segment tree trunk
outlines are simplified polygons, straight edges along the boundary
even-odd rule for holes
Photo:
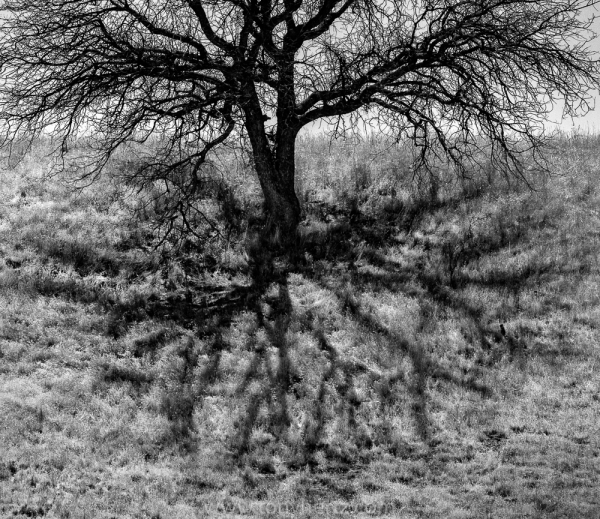
[[[278,248],[283,247],[290,250],[294,245],[301,214],[301,207],[295,192],[294,182],[295,168],[295,144],[297,131],[292,125],[288,126],[286,121],[278,120],[279,126],[276,138],[276,146],[272,147],[265,132],[264,125],[264,119],[261,108],[255,93],[250,91],[249,99],[244,107],[246,127],[253,152],[255,167],[265,200],[266,224],[263,232],[263,236],[271,246]],[[248,85],[253,91],[253,86]]]
[[[265,208],[267,216],[265,231],[275,245],[281,245],[286,247],[294,245],[297,234],[297,228],[300,221],[301,211],[300,205],[294,189],[293,182],[291,186],[276,181],[270,186],[269,191],[265,191]]]

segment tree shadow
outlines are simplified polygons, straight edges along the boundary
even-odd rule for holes
[[[220,391],[214,387],[226,376],[222,357],[235,349],[226,337],[239,314],[252,315],[252,327],[247,332],[244,349],[253,353],[232,397],[246,404],[229,441],[240,461],[265,450],[252,437],[257,430],[268,432],[271,443],[285,446],[289,467],[317,466],[324,458],[340,467],[349,466],[367,458],[371,447],[384,445],[389,452],[402,452],[388,428],[382,434],[367,426],[367,403],[374,398],[379,399],[381,416],[392,411],[401,392],[408,401],[416,436],[426,445],[433,443],[435,427],[428,413],[428,383],[441,380],[484,396],[490,395],[490,389],[477,380],[477,374],[459,374],[443,366],[426,352],[424,345],[389,328],[369,309],[364,307],[352,291],[377,286],[408,293],[415,276],[428,298],[440,304],[463,311],[471,320],[478,322],[480,314],[457,297],[432,274],[415,267],[404,268],[380,255],[374,247],[365,251],[364,256],[380,273],[355,270],[336,283],[291,253],[285,258],[270,254],[267,245],[251,249],[249,268],[251,283],[246,286],[194,286],[193,293],[179,292],[164,298],[140,298],[124,303],[107,303],[116,322],[115,337],[124,337],[131,323],[149,318],[165,323],[173,322],[194,332],[195,343],[187,340],[175,351],[178,362],[177,374],[163,396],[159,410],[173,423],[174,437],[187,441],[194,431],[194,410],[200,408],[205,398]],[[357,327],[356,341],[368,341],[374,335],[383,354],[409,365],[404,371],[391,366],[378,366],[366,360],[346,356],[335,343],[331,326],[318,310],[302,311],[294,307],[289,282],[292,275],[299,275],[324,290],[337,300],[346,319]],[[304,378],[291,353],[294,347],[292,325],[299,327],[314,341],[323,358],[318,375],[312,377],[312,392],[307,390]],[[160,336],[133,345],[134,356],[152,355],[151,364],[171,338]],[[346,260],[352,253],[350,247],[338,244],[329,249],[332,261]],[[302,417],[294,416],[290,401],[302,410]],[[120,382],[123,377],[112,376],[106,380]],[[364,226],[357,231],[372,232]]]
[[[393,454],[408,453],[386,420],[405,405],[412,420],[407,426],[423,446],[435,446],[437,425],[430,412],[430,385],[440,382],[487,398],[493,390],[481,381],[481,369],[462,370],[444,365],[417,336],[409,336],[385,322],[356,295],[368,290],[372,294],[395,292],[461,315],[471,326],[482,355],[495,344],[500,344],[510,352],[517,347],[499,330],[491,329],[481,308],[466,300],[456,288],[472,285],[514,288],[557,267],[523,268],[516,272],[500,271],[479,278],[459,267],[451,273],[436,271],[429,266],[427,258],[444,256],[445,241],[423,247],[415,262],[397,262],[381,251],[398,244],[397,230],[409,232],[426,207],[386,220],[361,219],[355,215],[353,223],[336,227],[340,232],[328,234],[326,246],[318,252],[324,269],[299,254],[309,248],[277,256],[264,241],[249,248],[248,285],[190,284],[185,290],[116,302],[105,294],[71,290],[68,297],[82,301],[101,300],[112,324],[107,331],[117,338],[126,338],[130,324],[150,318],[159,323],[174,323],[190,332],[186,340],[159,334],[129,345],[133,356],[148,359],[148,366],[156,366],[162,350],[175,340],[181,341],[172,355],[177,366],[164,389],[159,411],[173,424],[173,437],[187,444],[196,431],[195,413],[210,396],[223,396],[222,381],[231,375],[230,356],[235,352],[248,352],[247,361],[230,396],[232,413],[237,415],[229,438],[223,440],[242,463],[275,452],[290,468],[315,467],[327,463],[340,469],[367,461],[375,446]],[[293,277],[313,284],[329,296],[340,309],[335,324],[323,310],[297,307],[294,302]],[[145,391],[161,377],[144,378],[140,373],[107,364],[104,375],[104,383],[129,383]],[[340,322],[353,328],[355,342],[373,345],[373,359],[349,355],[336,338]],[[503,249],[505,242],[484,237],[457,251],[464,256],[457,264],[465,266],[482,254],[491,254]],[[312,374],[303,373],[297,361],[296,337],[301,331],[303,340],[313,343],[321,360]],[[232,343],[231,332],[241,315],[250,323],[242,345]],[[273,473],[273,464],[259,462],[259,471]],[[428,318],[423,304],[419,316],[425,322]],[[65,291],[67,287],[55,286],[55,292]],[[518,242],[519,235],[510,235],[510,239]],[[378,363],[375,356],[389,360]]]
[[[289,467],[318,466],[319,453],[341,466],[354,463],[376,443],[389,443],[389,438],[378,437],[365,429],[363,407],[370,397],[378,397],[383,410],[395,406],[394,397],[402,386],[408,396],[416,434],[425,445],[435,443],[432,432],[435,428],[428,413],[428,384],[430,380],[441,380],[487,397],[492,391],[473,374],[459,375],[432,358],[419,343],[403,336],[382,323],[374,313],[365,308],[343,283],[332,283],[301,263],[280,261],[263,250],[254,258],[253,281],[238,305],[225,306],[224,319],[217,334],[222,339],[236,312],[248,311],[253,313],[253,325],[244,347],[253,353],[234,395],[241,399],[247,394],[245,411],[237,422],[239,426],[231,442],[240,459],[251,454],[256,445],[251,438],[256,430],[266,430],[275,442],[288,445]],[[388,354],[408,360],[410,367],[407,373],[394,368],[381,370],[366,361],[344,355],[334,344],[324,316],[310,310],[304,312],[294,307],[290,293],[289,277],[298,274],[313,282],[336,298],[348,319],[358,327],[358,341],[374,335]],[[294,346],[291,327],[293,323],[310,335],[324,357],[319,376],[312,384],[314,390],[311,396],[298,395],[298,386],[302,384],[302,376],[290,353]],[[388,288],[401,288],[409,273],[400,272],[396,265],[388,261],[386,274],[379,281],[387,284]],[[297,434],[290,433],[294,420],[289,400],[303,400],[304,418]],[[434,288],[434,281],[423,275],[421,281],[429,283],[430,297],[447,305],[458,305],[450,296]],[[220,349],[216,348],[204,370],[214,374],[219,364]],[[206,393],[214,378],[202,375],[199,394]],[[353,273],[354,287],[366,286],[370,280]],[[465,305],[464,310],[472,318],[478,318],[478,311]],[[359,388],[372,386],[378,388],[369,394],[360,394]],[[346,433],[346,444],[335,437],[340,428]],[[388,445],[391,451],[397,452],[397,445]],[[274,282],[268,282],[267,272]]]
[[[266,244],[250,248],[247,286],[194,286],[192,296],[181,292],[169,298],[145,300],[141,315],[165,322],[173,322],[193,332],[197,344],[190,355],[180,354],[186,374],[165,400],[162,412],[172,421],[182,443],[196,432],[195,412],[211,399],[220,398],[230,410],[232,428],[221,442],[241,465],[250,466],[263,475],[274,475],[279,470],[271,459],[280,459],[289,470],[303,469],[344,471],[371,460],[381,450],[396,456],[411,456],[417,444],[426,449],[436,448],[443,440],[432,411],[432,388],[440,384],[449,390],[458,389],[485,399],[503,388],[484,383],[486,370],[504,357],[521,372],[527,367],[527,341],[506,332],[502,323],[487,323],[485,310],[462,293],[469,287],[514,291],[544,275],[567,272],[569,265],[536,263],[535,257],[515,271],[498,264],[483,276],[468,267],[482,256],[501,253],[509,240],[517,246],[522,238],[517,231],[500,240],[482,234],[457,252],[464,255],[453,271],[445,262],[448,239],[428,244],[407,241],[419,253],[409,257],[415,261],[399,261],[383,251],[399,244],[394,229],[408,230],[395,220],[373,222],[356,220],[352,226],[338,226],[339,233],[330,235],[319,260],[308,260],[296,251],[284,256],[274,254]],[[469,368],[443,362],[419,334],[408,335],[383,320],[361,295],[365,292],[375,295],[394,293],[418,300],[420,318],[425,324],[436,316],[427,313],[430,306],[463,319],[470,331]],[[323,310],[297,304],[298,278],[328,295],[339,310],[336,322]],[[312,343],[320,360],[310,375],[298,361],[298,333],[303,341]],[[353,328],[353,341],[370,345],[368,356],[349,353],[338,337],[340,323]],[[232,381],[231,356],[243,357],[233,389],[225,395],[223,381]],[[241,316],[246,323],[241,344],[232,339],[232,330],[238,329]],[[390,425],[390,416],[410,416],[399,424]]]

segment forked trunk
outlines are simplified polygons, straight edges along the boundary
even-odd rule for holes
[[[265,133],[263,115],[259,104],[250,102],[245,108],[246,129],[251,143],[256,171],[263,193],[265,201],[266,223],[263,233],[263,237],[269,245],[277,249],[283,248],[289,250],[294,246],[301,214],[301,207],[295,192],[294,182],[295,168],[294,159],[297,130],[290,127],[285,127],[278,130],[276,138],[276,146],[272,146]]]

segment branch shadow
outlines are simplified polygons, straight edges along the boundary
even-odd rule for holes
[[[265,247],[255,247],[250,260],[251,285],[242,287],[214,287],[204,291],[198,286],[192,300],[185,297],[145,302],[143,314],[157,319],[175,322],[194,331],[197,341],[203,344],[200,352],[189,344],[178,354],[184,365],[176,390],[168,393],[162,410],[173,423],[179,438],[188,438],[194,431],[194,409],[202,408],[205,398],[219,393],[218,384],[227,376],[223,356],[236,348],[227,337],[238,315],[245,314],[251,322],[242,350],[250,353],[241,379],[230,396],[238,411],[227,444],[240,463],[251,465],[263,474],[273,474],[277,470],[269,460],[276,451],[290,469],[309,467],[316,470],[325,463],[337,470],[347,470],[358,463],[369,462],[373,446],[395,454],[410,452],[379,417],[379,424],[373,425],[373,412],[367,408],[374,399],[379,403],[378,417],[393,414],[399,399],[407,401],[415,435],[426,448],[436,445],[435,424],[430,417],[428,387],[431,381],[443,381],[485,397],[491,395],[491,389],[478,380],[478,373],[461,374],[445,367],[427,353],[425,346],[413,338],[408,338],[386,325],[351,292],[371,286],[384,286],[388,289],[410,293],[415,276],[427,298],[440,304],[460,310],[472,321],[479,323],[481,313],[458,298],[434,276],[416,267],[404,268],[368,248],[364,257],[381,270],[379,274],[355,269],[337,281],[307,265],[275,257]],[[290,291],[290,278],[298,274],[333,296],[339,304],[345,320],[357,327],[356,341],[368,342],[373,336],[385,355],[409,366],[404,370],[391,366],[377,366],[368,360],[346,355],[334,342],[335,331],[325,316],[316,311],[295,309]],[[294,335],[299,328],[311,339],[323,358],[317,371],[309,377],[300,370],[294,358]],[[347,259],[349,253],[340,246],[333,249],[337,258]],[[126,315],[127,309],[119,309],[120,315]]]
[[[394,395],[402,385],[411,401],[411,410],[417,435],[425,445],[436,443],[432,432],[435,428],[428,413],[428,384],[430,380],[443,380],[486,397],[492,391],[473,374],[458,375],[428,356],[423,346],[389,329],[342,286],[329,282],[303,265],[286,263],[275,265],[275,259],[263,251],[252,260],[259,264],[254,269],[253,283],[244,302],[244,310],[253,312],[254,324],[244,347],[253,352],[241,382],[235,390],[236,397],[242,399],[247,394],[245,411],[238,421],[239,427],[230,442],[240,460],[251,455],[257,444],[253,440],[253,432],[265,429],[277,443],[288,445],[289,467],[318,466],[320,454],[339,467],[352,465],[376,443],[390,441],[365,431],[362,413],[365,396],[359,394],[358,386],[365,387],[364,378],[375,384],[382,408],[394,405]],[[375,334],[388,350],[407,359],[412,367],[408,376],[396,369],[381,372],[357,358],[346,358],[332,342],[332,330],[328,329],[324,317],[309,311],[303,313],[293,306],[289,283],[290,276],[299,273],[336,297],[351,321],[357,324],[362,338]],[[302,377],[290,354],[292,349],[291,326],[294,322],[311,335],[324,359],[312,399],[297,393]],[[396,264],[379,261],[387,270],[386,286],[401,289],[411,273],[399,271]],[[303,399],[304,419],[297,434],[290,433],[295,421],[290,408],[290,399]],[[422,275],[432,298],[456,306],[458,302],[436,287],[432,279]],[[352,448],[343,448],[334,436],[341,426],[353,443]],[[355,286],[365,286],[370,280],[354,273]],[[464,305],[464,312],[475,320],[479,315],[477,310]],[[269,272],[274,281],[269,283],[264,273]],[[390,445],[390,450],[397,452],[397,445]],[[205,377],[206,386],[211,382]]]
[[[329,238],[330,242],[321,252],[325,263],[346,266],[339,275],[331,275],[332,269],[316,269],[315,264],[300,260],[297,253],[277,257],[266,243],[249,249],[249,284],[244,286],[193,285],[186,290],[118,303],[105,295],[74,290],[67,292],[67,286],[49,287],[50,292],[64,293],[76,300],[104,300],[104,308],[113,318],[114,338],[123,338],[132,323],[150,318],[162,323],[175,323],[190,332],[191,339],[182,341],[173,355],[179,363],[170,387],[165,390],[160,410],[173,424],[173,437],[187,443],[196,431],[195,413],[210,396],[223,395],[221,383],[232,370],[226,359],[237,349],[248,353],[247,363],[232,393],[225,396],[234,402],[235,428],[225,441],[240,463],[254,464],[261,473],[272,474],[278,471],[265,453],[276,453],[292,470],[308,466],[316,470],[324,463],[343,471],[358,463],[367,462],[373,447],[381,447],[394,454],[407,453],[383,422],[399,405],[399,400],[407,401],[416,438],[428,448],[436,445],[436,424],[430,413],[429,386],[437,380],[487,398],[493,390],[481,381],[481,371],[464,372],[442,365],[416,337],[408,337],[386,324],[355,294],[360,291],[394,291],[460,314],[471,324],[482,350],[490,350],[490,343],[501,341],[510,346],[500,331],[491,330],[481,309],[464,299],[455,288],[472,284],[515,289],[530,279],[563,267],[524,268],[517,272],[500,272],[482,279],[458,269],[449,277],[430,270],[426,262],[402,264],[383,255],[382,248],[397,244],[397,230],[410,230],[425,209],[421,208],[394,221],[356,220]],[[340,306],[343,319],[356,328],[356,341],[373,342],[383,353],[405,367],[400,368],[350,356],[337,344],[335,327],[323,312],[298,308],[294,303],[292,277],[299,276],[331,295]],[[298,329],[308,336],[323,359],[311,377],[299,368],[294,349]],[[145,378],[137,373],[107,367],[106,383],[128,382],[145,391],[161,377]],[[162,336],[133,346],[145,359],[148,348],[148,365],[155,365],[160,353],[174,338]],[[230,331],[241,314],[251,323],[242,346],[232,344]],[[471,244],[481,254],[490,254],[503,248],[502,240]],[[444,242],[432,245],[427,254],[440,254]],[[360,249],[363,267],[358,266],[356,243],[367,244]],[[468,250],[464,262],[472,261],[477,256]],[[376,413],[368,407],[375,401],[379,407]],[[421,320],[429,319],[422,310]]]

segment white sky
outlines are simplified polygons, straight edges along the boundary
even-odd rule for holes
[[[569,118],[561,121],[562,111],[562,107],[557,107],[554,112],[552,117],[561,130],[569,132],[573,131],[579,133],[592,133],[596,134],[600,133],[600,92],[596,91],[594,96],[595,98],[595,110],[589,112],[586,116],[573,119]],[[600,56],[600,7],[587,9],[584,14],[586,17],[597,16],[599,18],[594,21],[592,28],[599,37],[596,37],[594,41],[590,43],[590,48],[598,53],[598,59]]]
[[[592,94],[595,102],[595,109],[583,117],[562,119],[562,106],[556,106],[553,112],[550,116],[551,123],[549,129],[554,125],[561,130],[569,133],[573,132],[583,134],[600,134],[600,90]],[[593,16],[599,17],[593,23],[591,29],[598,35],[589,45],[591,49],[598,53],[597,59],[600,59],[600,5],[599,7],[586,9],[582,16],[589,19]],[[318,132],[329,126],[324,121],[319,120],[307,126],[306,130],[310,132]]]

